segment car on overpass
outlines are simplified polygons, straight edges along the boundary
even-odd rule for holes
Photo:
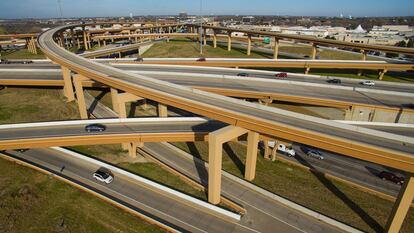
[[[328,83],[337,84],[341,84],[341,80],[339,79],[328,79],[327,81]]]
[[[359,83],[362,85],[369,86],[375,86],[375,82],[370,80],[366,80]]]
[[[244,73],[238,73],[237,76],[242,77],[249,77],[249,75],[250,74],[246,73],[242,72]]]
[[[90,124],[86,126],[85,127],[85,131],[88,132],[102,132],[106,130],[106,126],[101,124]]]
[[[286,72],[282,72],[274,75],[276,76],[274,77],[279,78],[287,78],[288,76]]]

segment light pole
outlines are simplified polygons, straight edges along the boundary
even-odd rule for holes
[[[200,54],[203,54],[203,46],[202,42],[203,44],[202,37],[203,30],[202,27],[202,20],[203,22],[202,17],[202,0],[200,0]]]

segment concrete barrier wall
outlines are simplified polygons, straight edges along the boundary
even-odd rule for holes
[[[373,122],[396,123],[414,124],[414,112],[408,112],[403,109],[399,112],[385,110],[381,109],[376,109],[358,106],[346,111],[345,118],[346,121],[358,121]]]

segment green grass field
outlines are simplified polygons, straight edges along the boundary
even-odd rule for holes
[[[203,55],[200,54],[199,45],[197,42],[193,42],[189,40],[170,40],[170,42],[164,42],[156,43],[147,51],[141,57],[155,57],[174,58],[181,57],[186,58],[209,57],[213,58],[216,57],[244,58],[264,58],[264,56],[256,53],[252,52],[251,56],[247,56],[245,51],[233,49],[229,52],[227,51],[227,47],[219,46],[215,49],[209,45],[203,47],[204,51]]]
[[[271,192],[282,196],[302,205],[338,220],[368,232],[375,232],[382,231],[392,207],[393,203],[368,193],[359,190],[344,183],[329,179],[319,175],[311,173],[301,168],[285,163],[279,161],[271,162],[264,159],[262,154],[259,154],[257,162],[257,168],[256,177],[253,183]],[[243,177],[246,151],[246,146],[234,142],[223,144],[223,169],[239,177]],[[172,143],[179,148],[203,160],[208,161],[208,145],[204,142],[196,142],[194,143]],[[411,208],[403,226],[401,232],[409,233],[414,231],[414,209]]]
[[[76,103],[66,103],[61,91],[63,90],[42,88],[43,89],[17,88],[7,88],[0,91],[0,124],[49,121],[68,119],[80,119]]]
[[[1,52],[1,56],[2,58],[11,59],[45,59],[46,57],[40,49],[38,48],[37,50],[38,54],[34,54],[30,52],[26,49],[22,49],[14,51],[8,52],[10,51],[3,51]]]

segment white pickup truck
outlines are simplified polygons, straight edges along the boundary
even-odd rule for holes
[[[295,155],[295,151],[294,149],[283,144],[279,144],[278,149],[277,147],[277,151],[285,154],[290,157],[294,157]],[[274,148],[275,146],[275,142],[273,141],[269,141],[268,144],[269,147]]]

